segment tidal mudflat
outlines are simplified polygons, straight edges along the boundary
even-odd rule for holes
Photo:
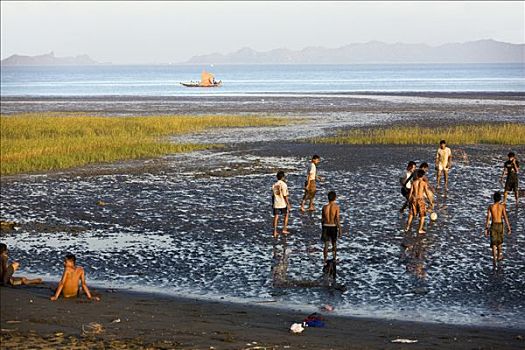
[[[500,269],[492,270],[488,240],[481,236],[486,209],[493,191],[501,189],[498,179],[509,147],[488,145],[450,146],[456,153],[449,191],[437,193],[437,221],[428,225],[427,235],[420,236],[401,230],[407,217],[399,214],[402,198],[399,192],[398,178],[409,160],[433,162],[436,146],[323,145],[304,142],[309,137],[333,134],[338,129],[394,124],[451,125],[463,118],[451,110],[430,110],[428,119],[418,109],[430,108],[416,103],[393,104],[379,113],[362,106],[362,113],[326,113],[292,126],[221,130],[172,138],[174,142],[198,142],[223,143],[225,148],[168,156],[153,160],[138,160],[86,167],[51,173],[2,177],[1,218],[21,224],[16,231],[2,232],[2,239],[11,247],[11,256],[23,262],[21,273],[42,276],[49,281],[60,277],[63,254],[74,251],[88,272],[88,279],[99,289],[119,288],[203,299],[258,304],[308,312],[327,304],[335,306],[334,316],[368,317],[515,329],[525,329],[524,219],[523,207],[515,208],[513,198],[509,199],[509,214],[514,233],[504,241],[505,259]],[[327,179],[319,185],[318,206],[329,190],[337,190],[342,208],[345,234],[339,245],[338,281],[345,289],[332,289],[311,285],[321,276],[322,260],[319,210],[313,214],[302,214],[298,211],[306,162],[313,153],[321,154],[320,174]],[[293,206],[288,237],[275,240],[271,237],[270,188],[278,168],[286,171]],[[519,106],[496,105],[488,110],[474,103],[467,119],[473,123],[494,120],[525,122]],[[525,154],[525,146],[511,147],[518,155]],[[432,169],[428,177],[435,182]]]

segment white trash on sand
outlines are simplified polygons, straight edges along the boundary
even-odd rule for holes
[[[296,334],[301,333],[304,331],[304,328],[302,324],[298,323],[294,323],[290,328],[290,330],[291,332]]]
[[[418,341],[419,340],[415,340],[407,339],[398,338],[390,341],[392,342],[390,343],[405,343],[403,344],[417,343]]]

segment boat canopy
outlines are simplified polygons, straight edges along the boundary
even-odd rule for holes
[[[205,71],[203,71],[201,75],[201,81],[200,85],[203,86],[210,86],[214,85],[215,78],[213,74]]]

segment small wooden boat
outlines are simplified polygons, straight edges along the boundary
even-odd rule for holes
[[[201,75],[201,81],[199,82],[193,82],[195,81],[187,82],[181,82],[180,84],[186,87],[201,87],[205,88],[210,87],[219,87],[222,85],[222,81],[215,81],[215,78],[213,74],[205,71],[203,71]]]
[[[180,84],[186,87],[205,87],[203,88],[212,87],[219,87],[222,85],[222,81],[218,81],[213,84],[209,85],[202,85],[201,83],[197,82],[181,82]]]

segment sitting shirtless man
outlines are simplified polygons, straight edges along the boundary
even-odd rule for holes
[[[432,209],[434,206],[433,193],[429,190],[428,183],[424,180],[425,172],[421,169],[416,170],[416,177],[412,184],[409,195],[410,210],[407,224],[406,231],[410,229],[412,222],[414,216],[418,214],[420,218],[418,230],[418,234],[424,234],[425,232],[423,228],[424,226],[426,214],[426,209],[425,194],[429,201]]]
[[[333,255],[333,261],[336,262],[336,253],[337,247],[336,245],[337,239],[341,237],[342,231],[340,221],[340,208],[335,201],[337,197],[336,193],[334,191],[330,191],[328,194],[329,203],[323,206],[322,211],[322,234],[321,238],[324,243],[323,256],[324,259],[323,262],[326,266],[327,261],[328,247],[328,242],[331,242]]]
[[[79,266],[76,266],[76,258],[74,254],[69,254],[65,256],[64,267],[64,271],[62,277],[56,290],[55,295],[50,298],[53,301],[57,300],[61,293],[63,294],[64,298],[68,298],[77,297],[79,292],[79,282],[81,282],[82,287],[88,299],[91,300],[92,296],[86,283],[85,278],[85,273],[83,268]],[[94,297],[95,300],[101,300],[97,297]]]

